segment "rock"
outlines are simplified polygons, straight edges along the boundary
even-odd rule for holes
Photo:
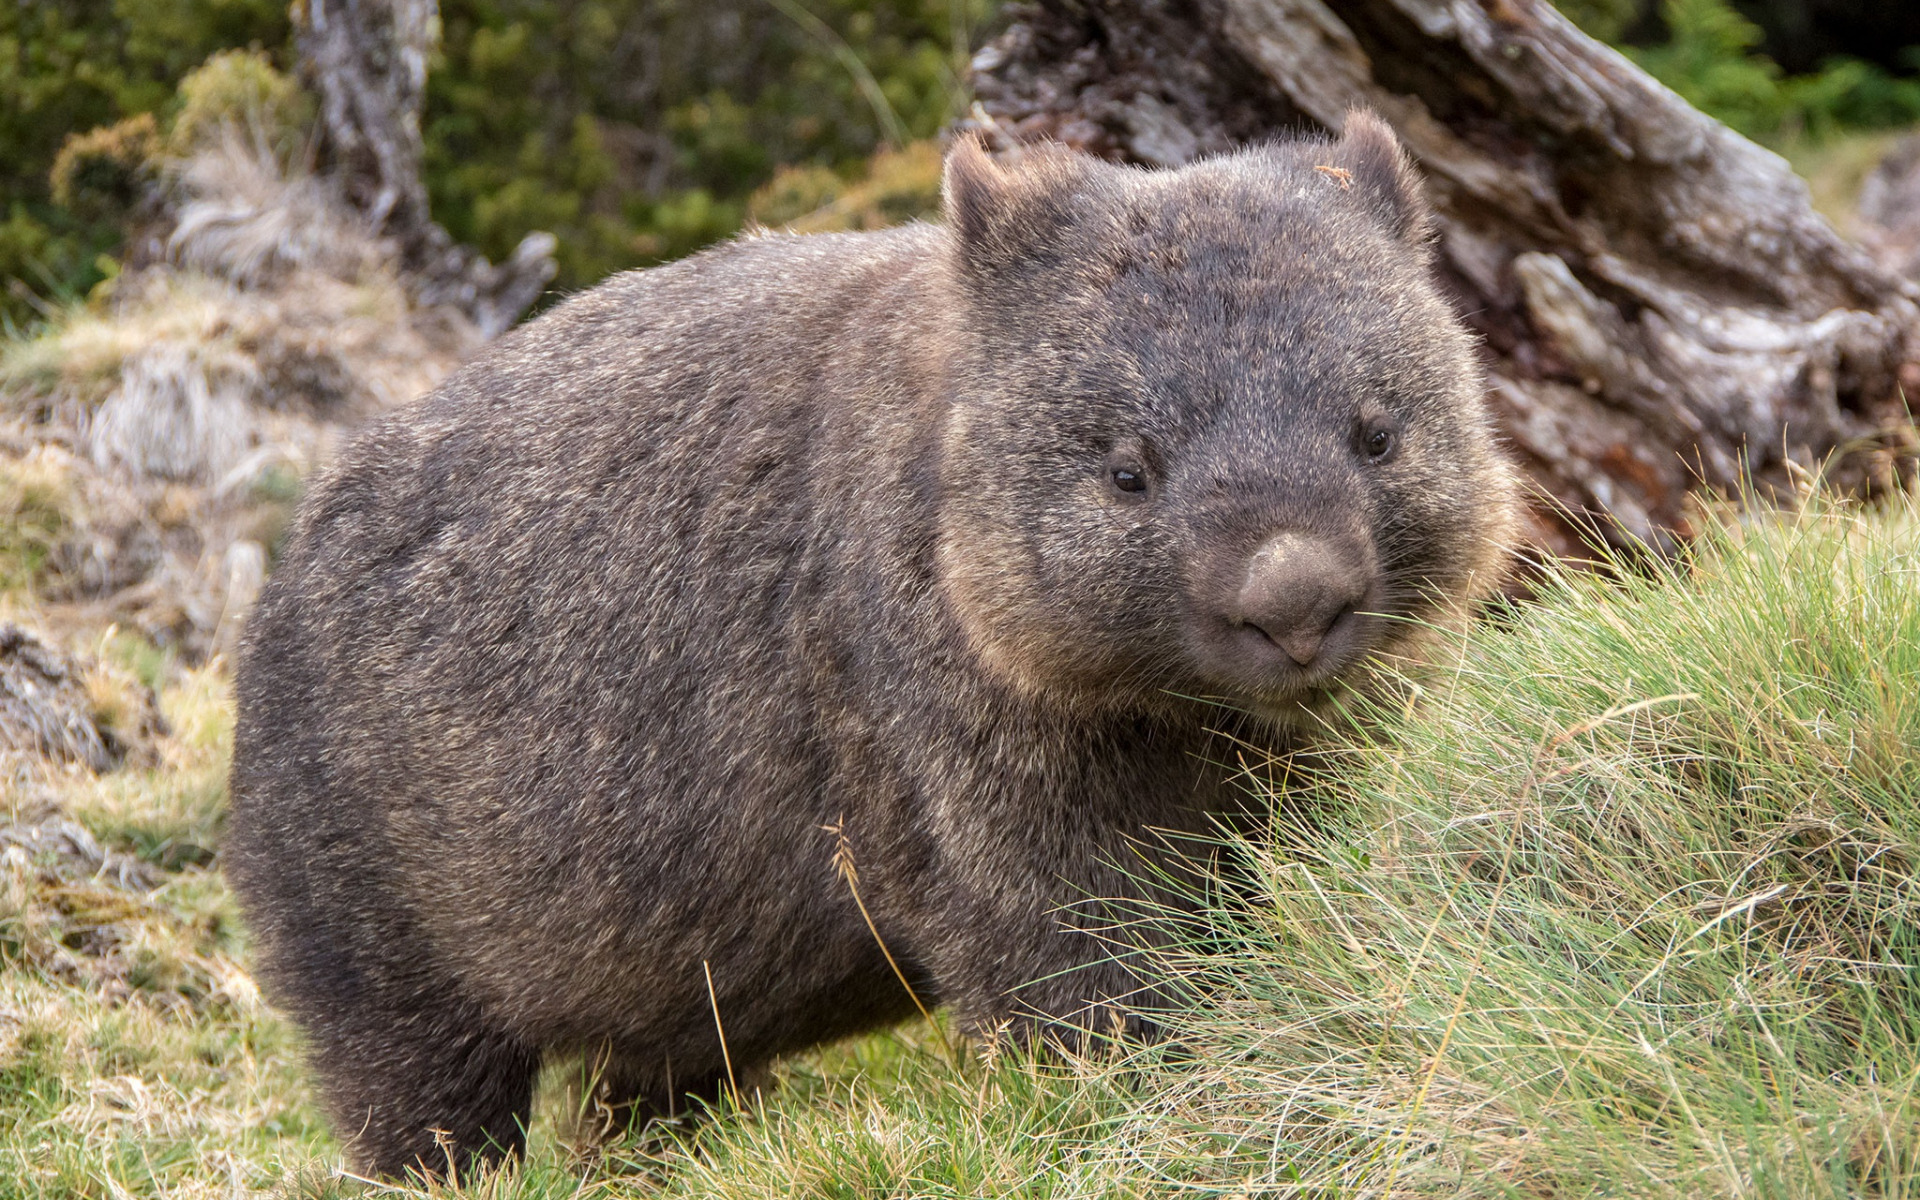
[[[108,720],[89,689],[84,669],[19,626],[0,623],[0,752],[26,753],[57,762],[82,765],[97,773],[114,769],[130,759],[152,759],[152,738],[165,730],[150,692],[141,685],[131,683],[117,690],[134,693],[130,704],[123,695],[114,697],[115,720]]]

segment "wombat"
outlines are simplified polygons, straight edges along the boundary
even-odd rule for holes
[[[1499,583],[1516,493],[1491,427],[1473,347],[1429,277],[1429,220],[1416,176],[1384,123],[1356,112],[1340,138],[1284,141],[1156,173],[1038,146],[1006,166],[962,138],[945,164],[943,223],[840,236],[757,233],[679,263],[616,277],[511,334],[423,401],[364,430],[311,490],[251,623],[241,669],[226,865],[255,933],[267,992],[304,1028],[330,1116],[364,1169],[385,1176],[517,1150],[542,1056],[583,1051],[602,1064],[613,1099],[663,1113],[757,1063],[945,1003],[965,1031],[1048,1040],[1143,1020],[1156,995],[1109,929],[1131,903],[1184,903],[1169,847],[1239,803],[1235,759],[1293,745],[1302,714],[1424,628],[1450,621]]]

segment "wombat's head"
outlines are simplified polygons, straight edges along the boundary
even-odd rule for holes
[[[940,567],[947,596],[976,654],[1017,688],[1087,703],[1158,706],[1169,695],[1220,697],[1274,714],[1317,696],[1376,654],[1402,649],[1423,625],[1451,619],[1499,583],[1517,512],[1513,475],[1498,453],[1471,344],[1428,276],[1429,218],[1417,178],[1388,127],[1368,113],[1351,114],[1341,140],[1280,143],[1162,173],[1115,166],[1055,148],[1031,149],[1009,166],[962,140],[946,165],[946,218],[964,345],[942,446]]]

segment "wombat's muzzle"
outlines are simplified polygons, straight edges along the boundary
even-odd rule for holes
[[[1368,591],[1368,576],[1325,542],[1290,531],[1275,535],[1255,551],[1238,594],[1234,597],[1228,615],[1238,625],[1284,651],[1294,664],[1304,669],[1313,667],[1330,642],[1337,642],[1336,632],[1343,623],[1349,624]]]
[[[1375,619],[1367,615],[1374,600],[1376,570],[1366,549],[1292,529],[1270,535],[1237,564],[1221,562],[1199,596],[1200,655],[1224,681],[1255,694],[1292,690],[1330,680],[1363,655],[1373,639]]]

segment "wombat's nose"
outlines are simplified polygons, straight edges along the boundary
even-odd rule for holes
[[[1362,602],[1368,590],[1364,572],[1328,544],[1297,532],[1282,532],[1255,551],[1234,606],[1240,624],[1257,630],[1302,668],[1313,664],[1329,635]]]

